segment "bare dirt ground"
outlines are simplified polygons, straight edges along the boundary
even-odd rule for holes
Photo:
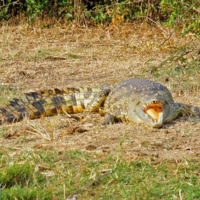
[[[121,26],[111,26],[107,28],[91,28],[87,29],[73,25],[57,25],[50,29],[42,29],[38,27],[29,27],[24,25],[11,27],[5,26],[0,27],[0,66],[1,84],[4,86],[10,85],[18,90],[19,95],[24,92],[50,88],[59,88],[85,86],[93,86],[108,85],[116,83],[121,80],[133,78],[142,78],[151,79],[153,78],[149,70],[142,71],[149,66],[144,64],[148,60],[156,57],[158,50],[158,46],[166,39],[162,31],[157,27],[150,26],[146,24],[132,24]],[[2,147],[14,149],[20,151],[25,149],[31,151],[37,149],[45,150],[50,149],[60,150],[79,149],[83,151],[94,151],[102,156],[106,153],[110,153],[113,155],[121,154],[124,158],[132,160],[145,159],[154,161],[158,161],[164,159],[188,159],[200,157],[200,140],[199,135],[200,131],[199,120],[185,116],[165,125],[159,129],[153,129],[143,124],[136,124],[128,122],[118,123],[106,126],[100,126],[104,119],[98,114],[89,114],[82,113],[77,115],[77,119],[64,115],[30,121],[25,119],[21,122],[5,126],[6,131],[6,135],[0,137]],[[195,105],[200,107],[200,94],[196,92],[185,93],[174,91],[172,81],[165,82],[165,74],[163,74],[163,79],[162,84],[166,85],[171,91],[175,101]],[[168,56],[168,52],[170,44],[183,43],[189,41],[192,36],[183,38],[174,36],[166,45],[162,47],[157,57],[156,64],[164,59]]]

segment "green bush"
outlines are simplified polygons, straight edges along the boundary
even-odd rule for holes
[[[179,22],[180,27],[183,29],[183,36],[190,32],[200,35],[200,21],[199,17],[200,5],[199,1],[192,0],[181,1],[183,0],[167,0],[134,2],[130,2],[127,0],[115,1],[117,0],[91,1],[79,1],[63,0],[59,0],[55,1],[45,0],[40,1],[36,0],[22,0],[17,4],[12,4],[8,6],[1,8],[0,17],[1,21],[4,20],[8,20],[19,15],[21,20],[23,15],[29,24],[37,19],[38,20],[42,19],[42,20],[46,17],[53,17],[58,19],[62,18],[65,21],[71,21],[75,20],[80,23],[86,23],[87,20],[96,24],[105,24],[110,23],[114,21],[118,23],[128,22],[132,22],[134,20],[142,20],[146,17],[150,18],[155,21],[159,21],[165,25],[171,26],[172,28]],[[12,0],[7,0],[7,4],[14,2]],[[3,6],[3,1],[1,1],[0,6]]]

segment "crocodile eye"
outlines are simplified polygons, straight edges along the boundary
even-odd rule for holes
[[[138,101],[138,103],[136,105],[142,104],[141,101]]]
[[[169,103],[166,99],[165,102],[166,103],[169,105]]]

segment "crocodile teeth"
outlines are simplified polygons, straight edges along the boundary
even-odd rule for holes
[[[148,103],[143,109],[143,110],[147,115],[148,113],[148,117],[152,118],[151,119],[156,121],[156,122],[160,121],[163,111],[163,107],[161,103],[158,103],[161,101],[153,101],[153,104],[148,105]]]

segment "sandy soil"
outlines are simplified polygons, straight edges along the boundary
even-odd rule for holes
[[[179,43],[183,42],[181,37],[175,37],[169,41],[167,45],[161,47],[158,54],[158,47],[166,38],[161,29],[145,24],[132,24],[124,26],[111,26],[107,28],[86,28],[73,25],[57,25],[50,29],[42,29],[38,27],[19,26],[15,27],[2,26],[0,32],[0,67],[1,83],[3,87],[9,85],[18,90],[18,94],[39,89],[108,85],[116,83],[121,80],[132,78],[144,78],[151,79],[153,78],[145,62],[150,59],[157,57],[156,64],[159,63],[168,56],[168,50],[171,44]],[[0,137],[2,147],[19,150],[50,149],[60,150],[77,149],[85,151],[94,151],[102,156],[107,153],[111,153],[112,155],[121,154],[126,158],[131,160],[140,159],[148,159],[155,162],[164,159],[180,159],[184,158],[188,159],[195,158],[200,156],[200,140],[199,135],[200,131],[199,120],[191,117],[185,116],[166,124],[161,129],[153,129],[143,124],[136,124],[128,122],[118,123],[106,126],[100,126],[104,119],[98,114],[81,113],[77,114],[75,118],[65,115],[30,121],[26,119],[18,123],[5,126],[6,134]],[[166,85],[172,92],[175,102],[185,103],[195,105],[200,107],[200,95],[198,91],[188,92],[182,92],[174,89],[170,81],[166,81],[165,73],[163,75],[162,84]],[[11,98],[6,96],[8,100]]]

